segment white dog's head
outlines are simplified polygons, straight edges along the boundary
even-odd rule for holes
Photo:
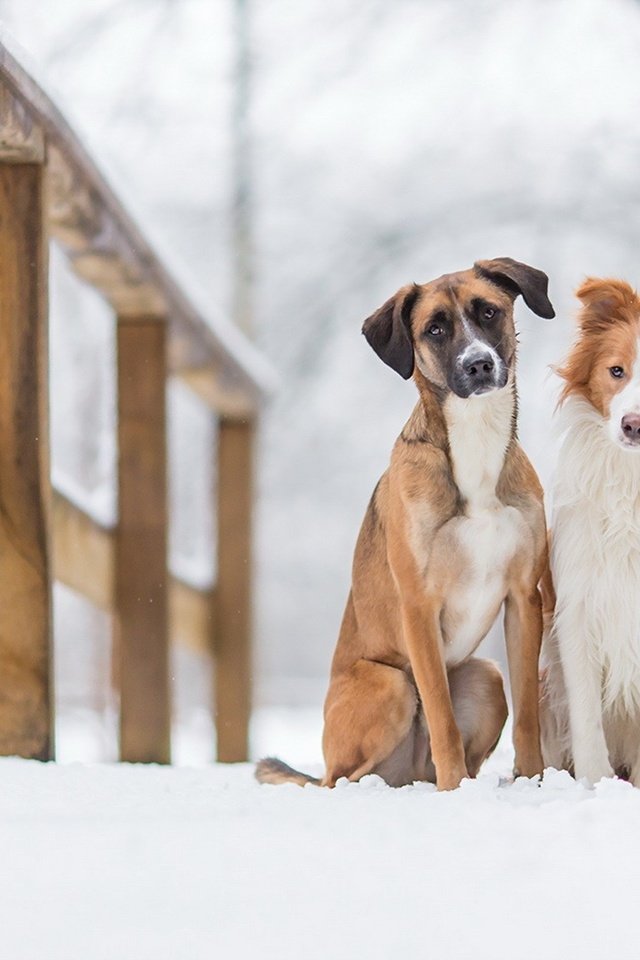
[[[597,410],[606,421],[607,432],[613,442],[622,449],[640,453],[640,300],[629,284],[621,280],[588,278],[576,292],[583,305],[578,318],[579,334],[565,364],[558,372],[566,381],[561,397],[561,402],[571,395],[581,396]]]

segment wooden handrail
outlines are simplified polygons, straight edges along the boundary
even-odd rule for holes
[[[170,321],[169,370],[182,377],[222,416],[243,418],[259,409],[261,403],[273,392],[276,382],[274,371],[248,339],[232,324],[186,294],[159,257],[42,85],[34,79],[35,67],[24,68],[25,57],[10,36],[0,30],[0,160],[7,162],[39,162],[45,159],[45,142],[48,177],[48,212],[51,235],[62,245],[77,275],[101,291],[118,315],[135,314],[166,316]]]
[[[52,501],[52,550],[53,572],[55,579],[88,599],[99,608],[111,613],[114,607],[115,527],[105,526],[59,491],[54,489]],[[200,654],[213,655],[215,643],[213,629],[215,591],[213,585],[208,587],[196,586],[172,574],[169,579],[169,634],[173,645],[187,647]]]
[[[239,330],[188,295],[153,248],[11,40],[0,29],[0,362],[0,590],[0,752],[44,759],[54,756],[53,727],[51,585],[56,578],[114,616],[114,672],[120,694],[120,749],[123,760],[166,762],[170,757],[170,643],[179,643],[215,658],[215,708],[219,758],[231,761],[246,759],[251,698],[251,526],[255,429],[259,412],[276,381],[269,364]],[[51,485],[49,469],[48,382],[47,247],[50,237],[58,242],[78,277],[98,291],[113,309],[117,333],[118,520],[113,527],[103,526]],[[181,377],[217,415],[217,584],[202,590],[171,576],[167,569],[166,385],[169,374]]]

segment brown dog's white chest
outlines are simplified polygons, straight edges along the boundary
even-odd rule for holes
[[[449,665],[460,663],[470,656],[490,629],[509,590],[509,582],[516,555],[527,535],[526,523],[518,510],[510,506],[497,506],[466,516],[457,517],[448,522],[446,534],[457,556],[463,575],[451,579],[446,590],[441,619],[445,663]]]
[[[448,430],[450,459],[453,478],[462,498],[461,512],[448,520],[419,545],[424,559],[425,587],[430,590],[437,589],[442,601],[441,624],[445,662],[449,665],[460,663],[470,656],[491,627],[507,594],[514,564],[522,561],[522,549],[532,540],[525,517],[514,507],[503,503],[498,497],[497,488],[512,434],[514,399],[512,391],[508,388],[491,394],[464,400],[451,396],[445,401],[444,410]]]

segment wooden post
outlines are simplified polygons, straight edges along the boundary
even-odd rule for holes
[[[254,423],[222,419],[219,424],[218,447],[218,575],[215,596],[216,625],[215,630],[215,699],[218,761],[233,762],[246,760],[248,755],[248,734],[251,706],[251,644],[252,610],[251,583],[252,575],[251,537],[252,515]]]
[[[48,367],[47,344],[47,247],[43,216],[43,170],[41,164],[0,164],[0,754],[45,759],[53,757],[53,711],[51,685],[51,593],[49,537]]]
[[[170,719],[167,575],[166,415],[165,406],[166,358],[166,324],[159,319],[121,317],[118,321],[118,425],[119,459],[118,478],[119,512],[115,554],[115,603],[117,628],[118,676],[120,691],[120,756],[123,761],[168,763],[170,759]]]

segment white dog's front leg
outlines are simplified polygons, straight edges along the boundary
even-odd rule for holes
[[[556,624],[557,636],[568,700],[575,779],[585,778],[594,784],[604,777],[613,777],[602,721],[602,671],[599,664],[590,659],[585,637],[585,615],[571,615],[565,610]]]

